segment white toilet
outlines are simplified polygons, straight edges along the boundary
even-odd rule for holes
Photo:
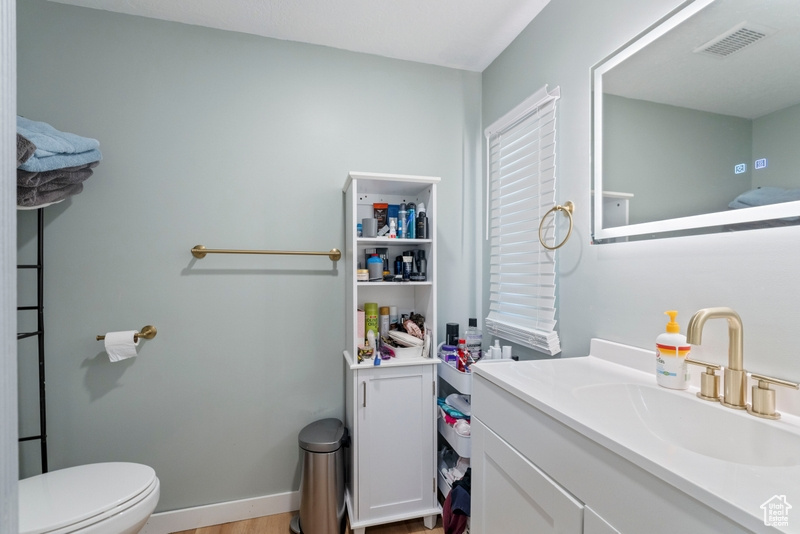
[[[160,483],[153,469],[141,464],[119,462],[83,465],[55,471],[25,479],[19,481],[19,534],[133,534],[140,531],[156,507],[160,494]]]

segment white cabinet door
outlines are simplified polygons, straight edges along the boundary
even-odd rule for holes
[[[471,429],[473,467],[472,492],[472,515],[471,534],[520,533],[527,532],[539,534],[553,533],[570,534],[580,534],[583,529],[583,505],[477,419],[473,417]]]
[[[588,506],[584,506],[584,525],[583,534],[621,534],[613,527]]]
[[[357,373],[358,402],[357,406],[359,465],[358,507],[360,521],[406,514],[435,507],[435,447],[434,443],[435,377],[433,365],[417,365],[404,367],[359,369]]]

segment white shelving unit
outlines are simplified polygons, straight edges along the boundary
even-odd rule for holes
[[[465,395],[471,395],[472,389],[472,373],[463,373],[445,362],[441,362],[439,368],[439,377],[446,382],[458,393]],[[456,453],[463,458],[471,458],[471,438],[459,435],[452,426],[448,425],[440,416],[437,421],[438,432]],[[439,489],[444,497],[446,498],[452,488],[439,470],[437,465],[437,473],[439,484]]]
[[[437,498],[436,418],[437,368],[439,361],[436,355],[436,225],[436,186],[441,179],[432,177],[350,172],[343,188],[345,196],[345,275],[346,281],[345,320],[346,330],[344,351],[346,424],[353,437],[347,465],[346,503],[352,534],[364,534],[366,527],[414,518],[423,517],[426,527],[433,528],[441,511]],[[375,366],[371,360],[358,363],[356,347],[364,341],[358,337],[357,313],[368,301],[383,306],[397,306],[399,314],[415,312],[424,315],[432,337],[430,357],[393,358]],[[373,203],[395,204],[424,202],[427,213],[430,239],[357,238],[357,223],[373,214]],[[396,256],[407,250],[424,249],[427,262],[427,280],[422,282],[358,282],[355,274],[359,261],[364,265],[366,249],[388,248],[391,271]]]

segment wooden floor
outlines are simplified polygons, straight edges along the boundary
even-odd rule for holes
[[[289,525],[292,518],[297,512],[280,514],[236,522],[183,531],[173,534],[286,534],[291,533]],[[441,516],[440,516],[434,529],[430,530],[425,527],[422,518],[418,519],[366,528],[366,534],[444,534]],[[352,533],[347,525],[346,534]]]

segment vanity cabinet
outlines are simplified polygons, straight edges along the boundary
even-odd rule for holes
[[[595,534],[613,534],[619,532],[640,532],[672,534],[676,532],[690,532],[694,534],[743,533],[750,531],[702,502],[612,451],[602,444],[573,429],[520,396],[515,389],[493,377],[490,365],[473,371],[472,420],[473,455],[471,460],[473,472],[472,495],[472,534],[492,534],[496,532],[561,532]]]
[[[343,189],[345,196],[345,347],[343,351],[345,374],[345,420],[352,437],[352,444],[347,450],[345,499],[352,534],[362,534],[370,526],[422,517],[427,528],[433,528],[441,511],[437,498],[436,456],[437,368],[439,361],[435,355],[436,295],[436,186],[440,178],[351,172]],[[408,356],[384,360],[376,367],[371,359],[358,363],[357,348],[364,341],[359,333],[358,312],[366,302],[374,302],[381,306],[397,306],[399,314],[421,313],[425,318],[432,337],[428,357]],[[411,202],[425,204],[430,238],[424,239],[366,238],[357,236],[357,224],[364,218],[373,217],[373,203],[401,204]],[[408,250],[424,250],[427,262],[427,277],[426,281],[380,282],[358,281],[356,272],[359,262],[364,266],[367,251],[375,248],[388,248],[390,272],[394,273],[394,257]]]
[[[543,472],[478,420],[473,418],[471,430],[476,460],[473,464],[472,527],[474,533],[509,532],[534,532],[542,534],[556,533],[565,534],[582,534],[583,505]]]

